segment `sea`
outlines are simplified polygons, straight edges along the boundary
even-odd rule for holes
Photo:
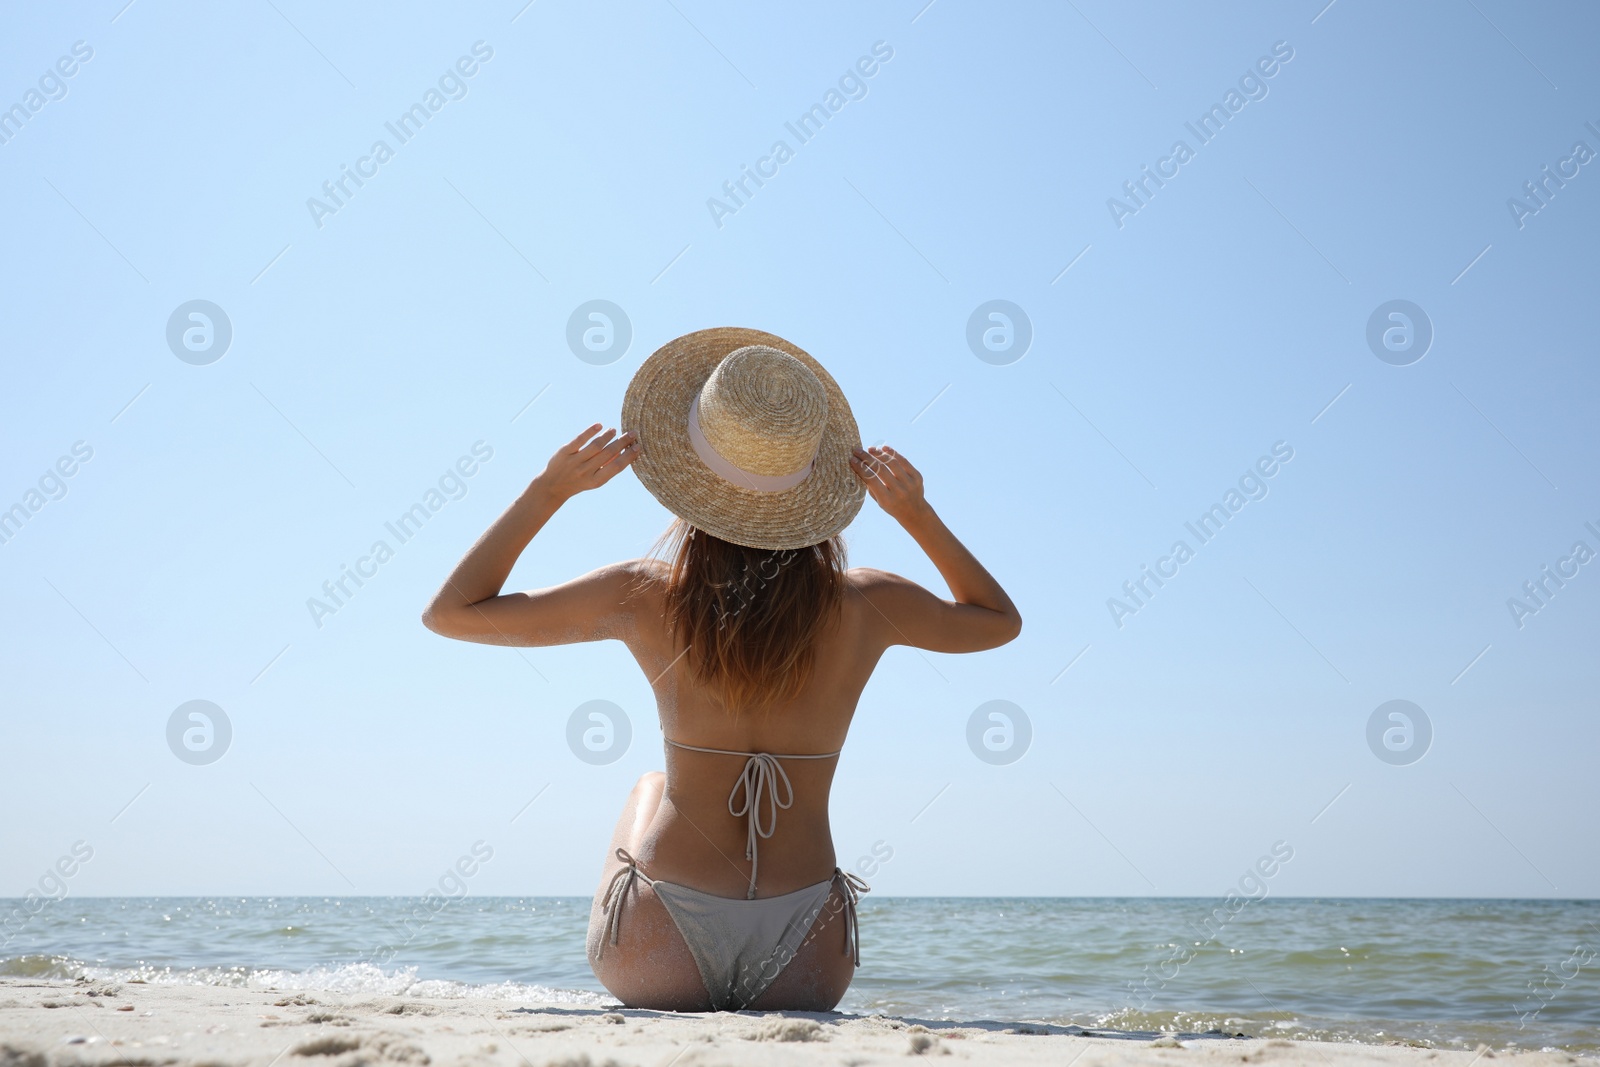
[[[860,903],[862,965],[839,1011],[929,1020],[1040,1022],[1104,1030],[1206,1033],[1469,1049],[1600,1051],[1600,901],[1274,898],[1240,901],[1133,898],[865,898]],[[137,982],[321,990],[332,994],[492,998],[509,1001],[614,1005],[585,962],[588,898],[455,898],[435,913],[415,898],[66,898],[45,901],[0,900],[0,976],[61,981]]]

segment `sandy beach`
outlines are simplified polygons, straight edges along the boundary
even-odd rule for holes
[[[871,1064],[924,1055],[980,1064],[1078,1064],[1084,1066],[1269,1063],[1283,1067],[1334,1067],[1373,1063],[1465,1067],[1493,1057],[1529,1067],[1600,1063],[1600,1059],[1561,1052],[1447,1051],[1412,1045],[1374,1045],[1292,1041],[1238,1035],[1129,1033],[996,1020],[951,1021],[837,1014],[678,1014],[480,999],[432,999],[186,985],[0,979],[0,1067],[167,1067],[172,1064],[209,1067],[352,1067],[389,1064],[495,1067],[708,1067],[712,1065]]]

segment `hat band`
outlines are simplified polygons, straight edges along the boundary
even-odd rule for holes
[[[718,453],[702,432],[698,418],[699,398],[698,392],[692,401],[687,420],[688,437],[697,456],[716,474],[736,486],[762,492],[779,492],[793,488],[805,480],[814,469],[815,457],[799,470],[790,474],[774,476],[761,475],[744,470]]]

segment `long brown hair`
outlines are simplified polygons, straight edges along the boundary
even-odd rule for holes
[[[799,549],[773,550],[745,547],[715,537],[676,518],[655,547],[669,565],[665,588],[666,618],[677,644],[686,648],[690,669],[729,711],[763,710],[798,694],[813,668],[815,640],[838,611],[843,597],[846,551],[840,536]]]

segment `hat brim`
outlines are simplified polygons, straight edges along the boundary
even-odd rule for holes
[[[695,527],[721,539],[749,547],[773,549],[801,548],[824,541],[843,530],[859,514],[866,488],[850,468],[851,453],[860,446],[859,430],[842,391],[825,369],[807,353],[781,337],[750,328],[720,327],[692,332],[664,344],[641,364],[628,386],[622,407],[621,430],[636,432],[641,453],[631,466],[642,484],[666,509]],[[827,395],[827,420],[811,474],[795,488],[766,493],[738,486],[719,476],[701,461],[688,438],[687,419],[689,407],[719,363],[735,349],[758,344],[772,347],[801,361],[821,382]]]

